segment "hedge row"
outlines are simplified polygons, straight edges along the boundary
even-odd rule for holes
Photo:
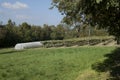
[[[107,41],[115,39],[112,37],[107,37],[105,38],[92,38],[90,39],[86,38],[82,39],[78,39],[74,40],[76,39],[66,40],[58,40],[46,41],[42,41],[42,42],[45,48],[46,46],[46,48],[53,47],[64,47],[62,46],[67,47],[74,46],[78,46],[91,45],[91,46],[94,45],[98,44],[103,42],[104,43]]]

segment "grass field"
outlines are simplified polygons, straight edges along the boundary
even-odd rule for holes
[[[76,47],[72,48],[44,48],[38,49],[40,48],[24,50],[20,51],[16,51],[12,49],[0,49],[0,80],[105,80],[107,76],[106,73],[98,73],[91,69],[91,65],[99,61],[101,61],[106,58],[103,56],[106,54],[108,54],[116,48],[114,47]]]

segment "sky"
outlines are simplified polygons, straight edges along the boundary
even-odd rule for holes
[[[59,12],[57,9],[58,8],[55,8],[51,10],[49,9],[51,6],[51,4],[52,0],[0,0],[0,22],[1,20],[4,24],[7,23],[7,22],[10,18],[11,20],[16,22],[16,24],[21,24],[22,22],[26,22],[32,25],[41,25],[46,24],[51,25],[55,25],[59,24],[63,17]]]

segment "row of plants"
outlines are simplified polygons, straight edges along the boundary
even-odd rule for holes
[[[91,46],[94,45],[101,43],[105,43],[108,41],[113,40],[115,39],[112,37],[94,37],[90,38],[86,37],[88,38],[83,38],[79,39],[81,38],[77,39],[72,39],[60,40],[56,40],[42,41],[42,42],[45,48],[46,46],[46,48],[53,47],[65,47],[78,46],[91,45]],[[104,45],[106,44],[102,44]]]

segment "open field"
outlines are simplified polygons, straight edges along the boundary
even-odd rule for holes
[[[71,48],[40,48],[24,50],[20,51],[16,51],[12,49],[1,49],[0,52],[0,80],[105,80],[107,77],[107,73],[99,73],[93,70],[92,70],[91,66],[95,63],[99,61],[103,61],[105,59],[104,55],[111,53],[115,48],[116,47],[75,47]]]

